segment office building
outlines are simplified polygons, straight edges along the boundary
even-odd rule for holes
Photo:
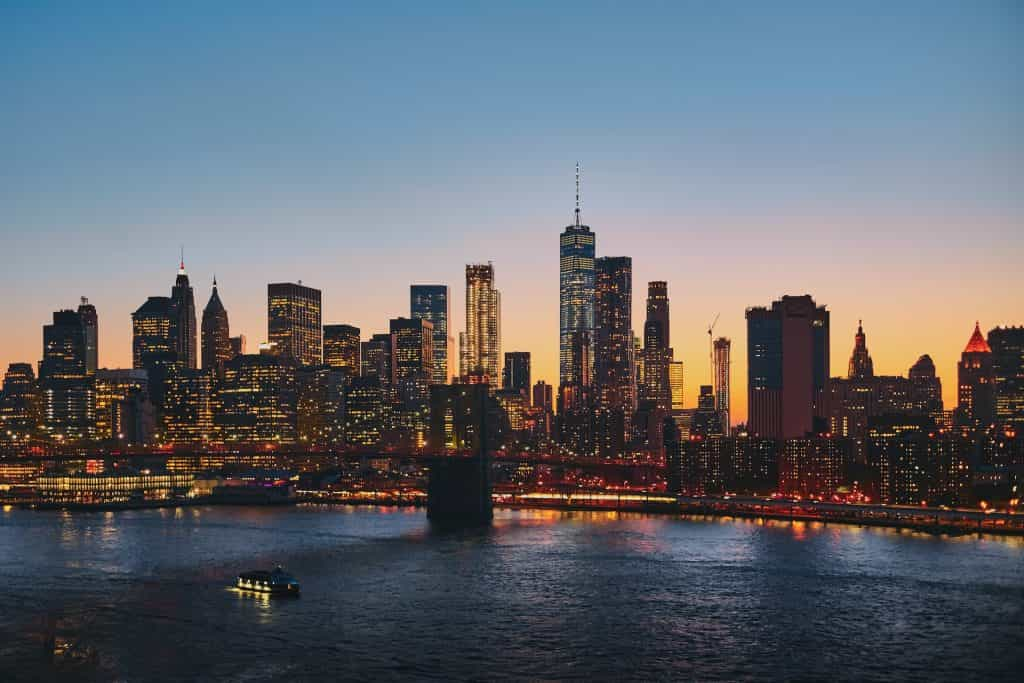
[[[595,293],[594,306],[595,326],[593,337],[595,399],[600,408],[621,414],[623,429],[628,431],[628,426],[636,407],[636,392],[635,361],[633,355],[632,302],[632,260],[628,257],[602,257],[595,261]],[[618,442],[623,435],[614,435],[613,439]],[[618,424],[619,420],[612,418],[613,424]]]
[[[534,383],[532,394],[532,406],[539,407],[552,412],[554,407],[553,396],[553,387],[549,384],[541,380]]]
[[[334,368],[348,370],[352,376],[360,374],[360,352],[361,344],[360,329],[351,325],[343,324],[324,325],[323,332],[323,364]]]
[[[460,373],[463,377],[479,372],[486,376],[489,384],[496,387],[500,373],[500,294],[494,287],[494,269],[492,264],[471,264],[466,266],[466,329],[460,353]]]
[[[203,312],[201,327],[201,344],[202,368],[206,371],[217,370],[221,364],[229,360],[234,356],[229,329],[228,315],[219,296],[216,279],[214,277],[211,296]]]
[[[171,324],[170,335],[179,361],[185,369],[196,369],[198,365],[196,310],[193,289],[189,283],[189,279],[182,258],[171,295]]]
[[[448,285],[410,285],[410,318],[428,320],[433,326],[433,357],[431,383],[444,384],[450,380],[449,355],[454,346],[449,325],[450,317],[450,304]]]
[[[673,413],[685,409],[684,396],[684,366],[682,361],[671,361],[669,364],[669,383],[671,395],[671,410]]]
[[[995,385],[995,410],[997,422],[1001,425],[1012,425],[1018,428],[1024,427],[1024,327],[996,327],[988,332],[988,342],[991,348]]]
[[[503,374],[502,389],[519,392],[528,398],[531,386],[531,352],[506,352],[504,355],[505,361]]]
[[[234,356],[241,355],[246,353],[246,337],[243,335],[238,335],[229,338],[231,353],[230,357],[233,358]]]
[[[176,357],[176,344],[172,337],[172,319],[173,311],[170,297],[149,297],[146,302],[132,314],[133,336],[132,350],[133,354],[133,369],[148,369],[159,359],[163,363],[169,354]]]
[[[348,445],[360,448],[373,448],[379,445],[384,431],[389,420],[390,407],[377,375],[371,375],[351,379],[345,391],[345,407],[344,411],[345,427],[345,440]]]
[[[320,365],[322,361],[322,320],[321,309],[322,303],[320,290],[305,286],[300,283],[272,283],[268,285],[268,342],[273,345],[275,353],[292,360],[301,365]]]
[[[81,297],[80,304],[77,311],[81,319],[85,332],[85,343],[86,373],[91,375],[96,372],[98,365],[98,317],[96,309],[86,297]]]
[[[306,449],[323,449],[343,446],[345,442],[345,389],[352,376],[350,367],[316,366],[301,366],[296,369],[297,414],[296,418],[298,442]],[[325,335],[325,356],[327,348]]]
[[[577,164],[576,187],[576,205],[573,224],[567,226],[561,234],[559,245],[560,269],[559,297],[560,309],[559,366],[559,385],[575,384],[582,385],[584,379],[577,374],[581,366],[579,360],[573,361],[573,353],[580,348],[581,340],[576,337],[582,334],[590,336],[594,328],[595,266],[595,235],[588,226],[581,223],[580,179],[579,166]]]
[[[11,363],[5,373],[2,393],[0,393],[0,443],[9,444],[24,443],[39,433],[42,427],[42,408],[34,371],[31,363]]]
[[[994,423],[996,418],[995,373],[992,350],[980,330],[980,325],[976,322],[976,327],[963,352],[958,367],[958,419],[963,424],[978,427],[986,427]]]
[[[652,404],[655,409],[665,412],[671,410],[671,388],[669,370],[673,357],[673,352],[670,345],[669,320],[669,301],[667,291],[667,283],[663,281],[653,281],[648,283],[647,315],[644,327],[643,371],[644,379],[641,396],[643,400]]]
[[[95,436],[97,440],[115,443],[121,446],[148,444],[156,433],[156,417],[150,397],[148,373],[142,369],[99,369],[96,374],[95,384],[96,402],[96,425]]]
[[[189,368],[175,368],[164,377],[164,403],[161,414],[159,442],[174,445],[199,445],[209,441],[212,431],[212,377],[209,371]]]
[[[748,333],[748,429],[752,435],[767,438],[800,438],[824,429],[826,424],[825,392],[829,375],[829,314],[825,307],[816,305],[810,295],[786,296],[772,303],[771,308],[757,307],[748,309],[746,313]]]
[[[295,385],[295,366],[289,359],[272,354],[238,355],[223,364],[223,376],[218,390],[217,409],[213,419],[215,439],[221,443],[250,444],[294,443],[296,439],[296,423],[297,399]]]
[[[725,337],[719,337],[713,341],[713,359],[714,391],[716,402],[716,408],[722,424],[723,433],[727,436],[731,433],[731,340]]]
[[[43,357],[39,367],[39,378],[42,400],[44,430],[49,437],[62,443],[93,439],[95,426],[95,396],[94,377],[86,372],[86,332],[79,312],[71,310],[54,311],[52,324],[45,325],[43,329]]]

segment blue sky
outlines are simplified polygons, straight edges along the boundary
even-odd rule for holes
[[[324,289],[327,322],[355,322],[369,335],[406,310],[409,282],[445,281],[455,289],[455,330],[461,329],[463,264],[493,259],[504,302],[504,348],[533,350],[540,375],[552,379],[557,341],[557,231],[571,219],[575,160],[584,162],[584,216],[598,234],[598,254],[634,257],[637,330],[646,280],[669,280],[677,354],[697,367],[705,359],[702,326],[721,309],[721,326],[743,353],[743,308],[794,291],[813,293],[833,310],[833,370],[848,354],[856,318],[863,317],[883,370],[903,373],[925,345],[952,386],[951,365],[979,316],[984,324],[1024,322],[1021,299],[1024,201],[1024,8],[1015,2],[432,3],[4,3],[0,8],[0,218],[6,260],[0,285],[19,296],[0,299],[4,327],[0,362],[38,359],[42,324],[51,312],[88,294],[100,308],[102,365],[128,364],[130,313],[145,297],[170,288],[181,242],[201,307],[215,271],[234,327],[255,342],[265,336],[265,282],[299,278]],[[898,328],[908,309],[921,312],[919,337]],[[686,393],[696,395],[697,371]]]

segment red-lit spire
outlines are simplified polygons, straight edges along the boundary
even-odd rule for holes
[[[985,338],[981,332],[979,322],[976,320],[976,325],[973,333],[967,345],[964,350],[964,353],[991,353],[991,349]]]

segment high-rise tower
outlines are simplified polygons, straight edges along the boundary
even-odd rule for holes
[[[172,289],[171,300],[173,309],[171,334],[179,360],[185,369],[194,369],[198,368],[196,312],[193,289],[190,285],[188,276],[182,258],[176,278],[175,284]]]
[[[630,257],[603,257],[596,259],[594,353],[596,396],[598,406],[622,411],[624,426],[628,430],[631,417],[636,408],[636,389],[635,366],[633,354],[633,332],[631,320],[632,306],[632,262]]]
[[[98,318],[96,309],[86,297],[82,297],[77,311],[81,319],[85,333],[86,346],[85,350],[86,368],[87,375],[94,375],[98,366]]]
[[[667,283],[663,281],[653,281],[648,284],[647,315],[644,327],[644,399],[660,410],[668,412],[671,408],[671,387],[669,369],[674,355],[670,346],[669,323],[669,301],[667,291]]]
[[[985,427],[993,423],[996,417],[995,402],[995,375],[992,350],[980,330],[980,326],[976,322],[976,327],[963,352],[958,367],[958,411],[960,420],[969,425]]]
[[[321,291],[304,285],[300,283],[272,283],[268,285],[268,341],[274,345],[274,353],[293,360],[302,365],[319,365],[322,361],[322,338]]]
[[[560,333],[559,370],[560,384],[581,384],[582,378],[574,375],[573,366],[579,367],[579,362],[573,364],[573,348],[581,348],[582,337],[590,338],[594,325],[595,251],[595,235],[588,226],[581,223],[580,179],[579,163],[577,164],[576,183],[576,203],[574,223],[566,227],[560,237]]]
[[[748,386],[749,432],[766,438],[785,439],[800,438],[825,426],[827,415],[825,408],[825,390],[829,375],[829,313],[824,306],[818,306],[810,295],[786,296],[772,303],[771,308],[757,307],[746,309],[748,333]]]
[[[333,368],[347,369],[352,376],[357,376],[361,373],[360,362],[361,332],[359,328],[346,324],[324,325],[323,332],[323,363]]]
[[[449,353],[454,344],[449,330],[450,308],[448,285],[410,285],[410,317],[427,320],[433,324],[433,356],[431,384],[446,384],[449,379]]]
[[[466,266],[466,330],[460,355],[460,374],[464,377],[472,373],[484,373],[493,387],[498,387],[500,372],[500,294],[494,287],[494,269],[492,264],[471,264]]]
[[[723,433],[728,437],[731,427],[731,405],[730,390],[731,370],[730,366],[731,340],[725,337],[719,337],[713,341],[715,407],[720,416]]]
[[[220,364],[229,360],[233,357],[230,338],[228,315],[219,297],[216,278],[214,278],[211,296],[203,312],[201,328],[201,344],[202,366],[203,370],[209,370],[218,368]]]
[[[995,380],[996,417],[1001,425],[1014,425],[1019,428],[1024,426],[1024,327],[997,327],[989,331],[988,338],[992,351]]]
[[[862,322],[858,320],[858,328],[855,337],[855,346],[849,362],[848,377],[852,379],[864,379],[873,377],[873,363],[866,346],[866,336],[863,331]]]

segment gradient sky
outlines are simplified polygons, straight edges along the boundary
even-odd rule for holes
[[[923,2],[411,3],[136,3],[6,2],[0,5],[0,232],[2,239],[0,364],[41,358],[41,328],[52,312],[88,296],[99,310],[101,366],[130,365],[130,314],[149,295],[168,295],[182,244],[201,310],[215,272],[233,329],[253,345],[266,337],[265,283],[299,279],[324,291],[324,321],[355,323],[367,337],[408,311],[408,284],[441,282],[453,287],[453,331],[463,327],[464,263],[493,260],[503,305],[503,349],[532,351],[535,377],[557,382],[559,231],[572,219],[574,161],[584,163],[584,219],[596,231],[598,255],[630,255],[634,265],[634,329],[641,330],[647,280],[669,280],[673,346],[686,364],[687,406],[708,376],[707,323],[721,311],[716,333],[733,338],[734,418],[746,418],[745,306],[766,304],[783,293],[810,293],[832,311],[832,374],[844,374],[858,317],[863,319],[877,373],[903,374],[922,352],[935,358],[948,406],[955,403],[955,363],[978,318],[984,328],[1024,322],[1024,10],[1018,2]]]

